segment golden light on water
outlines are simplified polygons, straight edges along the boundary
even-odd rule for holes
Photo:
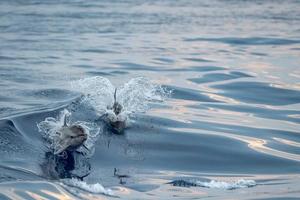
[[[71,200],[74,198],[72,198],[65,193],[60,193],[54,192],[47,190],[42,190],[40,191],[52,197],[56,198],[60,200]]]
[[[43,197],[38,194],[28,191],[25,191],[29,196],[36,200],[47,200],[47,198]],[[64,200],[66,199],[61,199]]]
[[[285,144],[293,146],[298,147],[300,148],[300,143],[293,141],[285,139],[274,137],[273,138],[273,139],[282,143]]]
[[[238,140],[243,142],[247,144],[249,148],[250,148],[258,152],[270,155],[287,159],[291,160],[300,161],[300,155],[285,152],[278,150],[270,148],[272,147],[267,147],[267,141],[263,139],[248,136],[238,135],[230,133],[222,132],[224,133],[212,131],[205,131],[201,130],[201,133],[199,133],[199,129],[187,128],[172,128],[172,130],[189,132],[192,133],[199,134],[205,134],[222,136]],[[287,141],[286,144],[288,144]]]

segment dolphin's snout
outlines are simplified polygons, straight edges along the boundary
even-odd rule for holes
[[[57,149],[55,154],[58,154],[65,150],[67,150],[71,151],[75,150],[84,144],[84,142],[88,139],[88,135],[86,130],[83,126],[79,125],[72,125],[68,127],[64,127],[60,130],[61,136],[59,143],[59,148]]]
[[[77,139],[78,143],[82,143],[81,144],[85,142],[88,138],[88,135],[83,127],[79,126],[75,126],[77,127],[73,127],[73,131],[77,134],[76,139],[77,137],[76,141]]]
[[[84,132],[84,133],[79,136],[82,137],[83,141],[86,141],[88,137],[87,133]]]

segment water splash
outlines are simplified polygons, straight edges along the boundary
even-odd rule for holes
[[[153,83],[148,79],[144,77],[140,77],[132,79],[131,80],[123,85],[120,89],[118,93],[117,99],[123,106],[125,111],[130,113],[141,112],[145,112],[148,108],[149,110],[149,103],[158,101],[161,102],[167,97],[168,93],[166,89],[159,85]]]
[[[43,137],[47,142],[48,147],[54,151],[58,149],[59,147],[59,136],[57,133],[62,126],[64,125],[64,120],[66,115],[67,119],[67,124],[74,124],[81,125],[86,131],[88,135],[88,137],[86,141],[85,142],[85,146],[89,149],[88,153],[92,155],[94,151],[94,145],[98,138],[100,132],[100,128],[97,124],[89,122],[82,121],[78,121],[72,122],[72,115],[67,109],[63,109],[56,118],[52,117],[48,117],[43,121],[39,122],[37,125],[39,132],[41,132]],[[80,148],[79,151],[83,151],[83,148]]]
[[[210,180],[206,181],[194,179],[183,180],[181,179],[179,180],[175,180],[169,183],[172,184],[174,186],[189,187],[193,186],[194,187],[203,187],[215,189],[219,189],[232,190],[236,189],[253,187],[257,185],[255,181],[254,180],[250,180],[240,179],[236,181],[225,182],[225,181]]]
[[[82,100],[83,103],[90,104],[96,109],[99,113],[104,114],[107,109],[107,106],[112,104],[113,100],[114,87],[108,79],[100,76],[96,76],[94,77],[81,79],[76,81],[71,82],[71,88],[76,91],[81,93],[85,95],[84,96]]]
[[[128,116],[133,113],[142,112],[146,112],[149,108],[149,103],[158,101],[160,102],[164,101],[166,97],[171,93],[161,86],[153,83],[147,78],[143,77],[138,77],[132,79],[117,89],[117,100],[123,107],[123,112]],[[85,95],[85,100],[93,106],[97,111],[99,115],[102,115],[109,112],[109,107],[112,107],[114,101],[114,97],[115,86],[106,78],[99,76],[94,77],[81,79],[77,81],[71,82],[72,89],[81,93]]]
[[[63,179],[61,185],[65,187],[66,186],[78,188],[87,192],[89,192],[97,194],[103,194],[107,195],[112,196],[114,195],[111,189],[105,189],[100,183],[90,184],[87,183],[83,181],[81,181],[77,179]]]
[[[256,182],[253,180],[249,180],[241,179],[239,180],[230,182],[220,181],[212,180],[209,182],[196,181],[197,186],[210,188],[221,189],[232,190],[241,188],[245,188],[252,187],[256,186]]]
[[[56,118],[50,117],[45,118],[45,120],[38,123],[37,126],[40,133],[41,131],[41,133],[43,137],[48,143],[47,143],[49,148],[55,150],[58,144],[59,137],[58,134],[56,134],[60,128],[64,125],[64,120],[65,116],[69,116],[70,114],[70,112],[68,110],[64,109],[64,110],[60,112],[58,116]]]

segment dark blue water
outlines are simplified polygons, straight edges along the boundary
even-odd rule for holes
[[[0,192],[7,198],[39,199],[31,193],[50,199],[58,199],[63,198],[41,193],[43,189],[60,195],[59,182],[49,181],[42,173],[40,165],[43,162],[46,146],[36,125],[47,117],[56,117],[62,109],[71,105],[81,94],[70,86],[72,81],[97,76],[105,77],[117,87],[136,77],[143,76],[173,93],[163,102],[150,103],[148,112],[136,113],[131,119],[131,123],[123,135],[102,135],[95,144],[95,151],[90,160],[92,170],[86,181],[90,183],[100,182],[104,186],[111,187],[119,184],[117,180],[110,178],[115,167],[119,168],[131,175],[134,183],[134,174],[145,173],[156,174],[172,172],[219,174],[274,175],[299,174],[300,170],[300,37],[300,1],[267,0],[263,1],[204,1],[172,0],[158,1],[142,0],[102,1],[90,0],[86,1],[32,0],[25,1],[13,0],[1,0],[0,5],[0,181]],[[86,111],[85,115],[79,115],[81,121],[90,121],[94,111]],[[29,181],[35,189],[31,190],[24,186],[24,182]],[[16,192],[8,192],[7,188],[15,188]],[[106,142],[110,140],[109,149]],[[88,91],[95,90],[91,86]]]

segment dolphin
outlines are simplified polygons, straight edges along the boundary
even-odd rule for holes
[[[117,98],[116,94],[117,96],[117,89],[116,87],[114,94],[114,99],[113,110],[116,115],[119,115],[121,112],[123,108],[121,104],[117,102],[116,98]]]
[[[75,178],[81,180],[85,177],[89,175],[91,171],[91,166],[89,160],[90,159],[83,154],[83,153],[75,151],[64,151],[64,155],[60,154],[55,154],[51,151],[45,152],[45,154],[44,161],[40,164],[43,175],[48,178],[56,180],[58,179],[65,178]]]
[[[80,147],[81,146],[87,148],[84,144],[84,143],[87,139],[88,136],[85,129],[80,125],[76,125],[78,124],[68,126],[66,116],[65,116],[64,120],[64,124],[57,132],[58,136],[58,142],[57,147],[54,152],[54,154],[59,154],[66,150],[69,151],[74,151]]]
[[[114,94],[114,102],[112,107],[110,108],[112,111],[111,113],[107,113],[107,118],[109,122],[109,123],[113,129],[114,130],[118,132],[116,133],[121,133],[124,129],[126,126],[126,118],[123,114],[122,116],[123,107],[117,100],[117,89],[116,87]]]

